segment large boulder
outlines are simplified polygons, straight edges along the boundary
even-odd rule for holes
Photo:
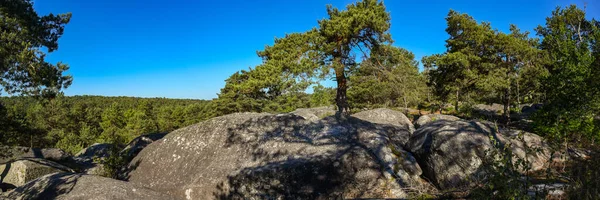
[[[423,184],[419,178],[421,171],[416,161],[409,152],[403,151],[401,146],[408,141],[409,132],[403,127],[371,123],[351,117],[345,120],[338,120],[332,117],[312,122],[294,114],[237,113],[211,119],[191,126],[174,131],[143,149],[130,163],[129,181],[185,199],[243,199],[254,198],[263,199],[294,198],[383,197],[407,197],[401,187],[411,184]]]
[[[58,162],[68,161],[71,157],[70,154],[60,149],[56,148],[47,148],[43,149],[37,148],[32,148],[16,146],[4,146],[0,145],[0,164],[9,162],[20,159],[27,158],[36,158],[50,160]]]
[[[485,159],[492,156],[488,155],[490,149],[500,147],[496,145],[503,145],[510,148],[516,157],[523,159],[527,158],[533,171],[542,169],[548,166],[550,157],[550,153],[542,138],[534,134],[513,130],[496,129],[494,124],[488,122],[470,121],[454,121],[440,120],[426,124],[415,132],[411,137],[408,145],[410,150],[415,156],[423,168],[424,175],[441,189],[466,188],[471,187],[479,179],[484,177],[482,165]],[[495,145],[493,141],[498,141]],[[518,139],[517,136],[523,136]]]
[[[424,125],[433,121],[441,120],[454,121],[460,120],[460,118],[456,117],[457,116],[438,114],[427,114],[429,115],[424,115],[419,117],[415,123],[415,128],[418,128]]]
[[[324,107],[306,108],[300,108],[290,113],[303,117],[305,120],[312,121],[317,121],[325,117],[333,115],[336,113],[335,109],[331,106],[322,106]]]
[[[502,104],[498,104],[494,103],[490,105],[486,104],[478,104],[473,106],[473,110],[478,114],[487,117],[492,118],[500,116],[503,113],[504,107]]]
[[[107,200],[127,200],[131,199],[158,200],[162,200],[177,199],[164,194],[150,190],[135,184],[108,178],[89,175],[66,173],[56,173],[44,176],[15,189],[5,195],[6,198],[18,200],[35,199],[84,199]]]
[[[401,112],[385,108],[376,109],[364,111],[354,114],[352,116],[368,122],[380,124],[385,124],[403,127],[409,130],[410,133],[413,133],[415,130],[414,126],[410,120]]]
[[[53,173],[58,172],[69,172],[73,170],[51,161],[37,158],[27,158],[23,159],[11,162],[0,165],[0,181],[3,190],[9,189],[23,185],[28,182],[42,176]]]

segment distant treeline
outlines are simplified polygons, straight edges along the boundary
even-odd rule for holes
[[[0,133],[0,141],[5,144],[26,146],[43,147],[55,146],[75,153],[81,149],[97,142],[113,142],[113,139],[123,144],[142,134],[166,132],[201,121],[214,116],[210,102],[205,100],[187,100],[156,98],[83,96],[66,97],[59,96],[51,100],[42,100],[31,97],[6,97],[0,98],[0,102],[3,106],[0,110],[2,129]]]

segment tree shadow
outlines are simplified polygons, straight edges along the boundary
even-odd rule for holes
[[[11,164],[13,163],[6,163],[4,169],[0,175],[0,190],[1,192],[5,192],[9,190],[14,189],[16,186],[12,184],[6,183],[4,183],[4,180],[11,168]]]
[[[129,175],[139,167],[140,163],[142,163],[143,159],[139,159],[132,163],[130,162],[124,166],[123,167],[118,174],[117,178],[118,180],[129,181],[129,180],[131,176]]]
[[[74,188],[77,183],[78,178],[82,176],[81,174],[65,173],[54,173],[56,174],[49,175],[42,178],[37,181],[32,181],[26,184],[15,189],[7,195],[8,198],[31,199],[55,199],[60,195],[68,193]]]
[[[352,117],[345,119],[338,119],[334,117],[327,117],[319,121],[309,122],[299,116],[287,114],[258,117],[228,129],[225,148],[239,145],[250,151],[251,159],[261,164],[257,166],[244,168],[228,176],[226,181],[220,183],[213,194],[216,199],[246,199],[250,198],[269,199],[283,198],[302,199],[332,199],[348,197],[382,197],[389,196],[390,192],[388,186],[390,178],[401,185],[407,184],[393,178],[394,171],[386,156],[385,149],[392,145],[404,147],[408,141],[410,134],[409,130],[404,127],[372,123]],[[297,145],[293,147],[278,149],[276,144]],[[392,177],[384,175],[391,172]]]

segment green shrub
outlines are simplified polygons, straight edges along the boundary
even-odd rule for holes
[[[104,168],[104,172],[103,176],[111,178],[118,179],[120,173],[124,167],[128,164],[128,160],[126,156],[120,152],[122,148],[119,148],[121,145],[116,144],[111,147],[109,156],[103,160],[100,161]]]

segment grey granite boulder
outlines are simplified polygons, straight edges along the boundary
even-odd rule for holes
[[[305,108],[300,108],[290,113],[303,117],[305,120],[312,121],[317,121],[325,117],[333,115],[337,112],[336,111],[332,106],[323,106],[325,107]]]
[[[383,124],[398,126],[408,129],[410,133],[413,133],[415,129],[412,123],[402,112],[389,109],[385,108],[380,108],[376,109],[370,110],[360,112],[352,115],[352,116],[372,123]]]
[[[456,121],[461,119],[455,116],[439,114],[427,114],[429,115],[424,115],[419,117],[415,123],[415,128],[419,128],[428,123],[431,122],[439,120]]]
[[[500,147],[496,145],[502,145],[510,148],[516,157],[523,159],[527,158],[533,171],[543,169],[548,166],[550,157],[550,152],[540,136],[533,134],[515,130],[496,129],[494,124],[489,122],[469,121],[454,121],[440,120],[426,124],[418,129],[411,137],[408,145],[410,151],[414,154],[423,170],[425,176],[441,189],[466,188],[473,186],[477,181],[485,177],[482,168],[483,159],[487,157],[488,149]],[[495,144],[490,141],[499,141]]]
[[[423,184],[418,179],[421,171],[411,154],[402,150],[402,145],[408,141],[409,131],[404,127],[373,123],[352,117],[341,121],[331,116],[314,122],[293,114],[237,113],[215,118],[171,132],[162,139],[154,142],[146,147],[130,162],[129,167],[131,171],[127,177],[130,182],[184,199],[207,199],[222,198],[226,199],[329,198],[364,198],[368,197],[383,198],[407,198],[404,187],[409,187],[413,184]]]

